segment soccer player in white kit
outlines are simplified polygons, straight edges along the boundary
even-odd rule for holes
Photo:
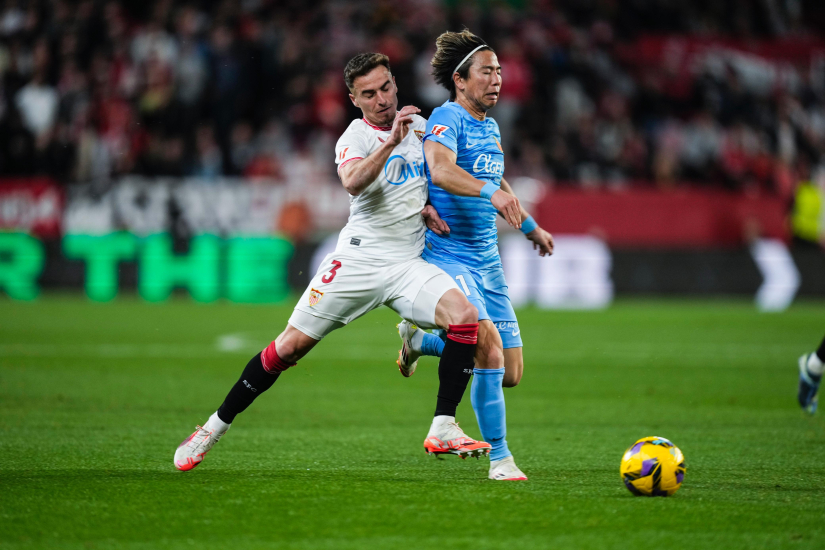
[[[352,102],[363,111],[363,119],[354,120],[339,140],[335,150],[339,176],[350,197],[350,215],[346,227],[341,232],[336,250],[325,258],[294,310],[285,330],[261,352],[252,358],[218,410],[176,449],[174,465],[184,471],[193,469],[229,428],[236,415],[244,411],[258,395],[269,389],[283,372],[293,366],[326,335],[383,304],[420,327],[447,329],[447,341],[439,365],[439,387],[435,415],[423,447],[428,453],[478,457],[489,453],[490,445],[467,437],[455,422],[456,409],[472,375],[478,331],[478,313],[448,274],[421,259],[426,230],[422,214],[429,193],[424,173],[422,144],[426,123],[415,106],[407,106],[397,112],[397,89],[386,55],[368,52],[350,59],[344,73]]]

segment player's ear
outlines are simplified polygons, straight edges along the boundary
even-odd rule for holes
[[[350,99],[354,106],[360,108],[360,106],[357,101],[355,97],[351,92],[350,94],[348,94]]]
[[[457,71],[453,75],[453,80],[456,90],[460,90],[463,92],[465,88],[465,86],[463,80]]]

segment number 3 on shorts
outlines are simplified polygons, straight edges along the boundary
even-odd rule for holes
[[[328,274],[321,278],[323,283],[327,284],[332,282],[336,275],[338,269],[343,266],[340,261],[334,260],[332,262],[333,267],[330,269]]]
[[[460,284],[464,292],[468,297],[471,295],[470,290],[467,285],[463,275],[457,275],[455,278]]]

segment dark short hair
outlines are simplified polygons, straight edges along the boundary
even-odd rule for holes
[[[373,52],[361,53],[349,60],[344,70],[344,77],[345,83],[349,90],[353,91],[354,80],[359,77],[367,74],[377,67],[383,65],[390,71],[390,66],[389,57],[385,54]]]
[[[469,70],[474,60],[475,54],[465,61],[456,71],[456,67],[464,57],[476,48],[482,46],[478,51],[493,50],[480,38],[465,28],[462,32],[446,32],[440,35],[436,41],[437,49],[431,61],[433,69],[432,74],[437,84],[441,85],[450,92],[450,100],[456,100],[456,90],[452,75],[456,72],[464,79],[468,79]]]

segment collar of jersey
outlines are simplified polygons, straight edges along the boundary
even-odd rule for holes
[[[486,116],[484,121],[480,121],[474,117],[461,105],[454,101],[447,100],[441,107],[454,109],[458,111],[463,117],[472,121],[478,124],[486,124],[492,117]]]
[[[391,126],[385,127],[376,126],[367,121],[365,117],[361,119],[367,124],[367,125],[376,130],[383,131],[391,131],[392,127]]]

